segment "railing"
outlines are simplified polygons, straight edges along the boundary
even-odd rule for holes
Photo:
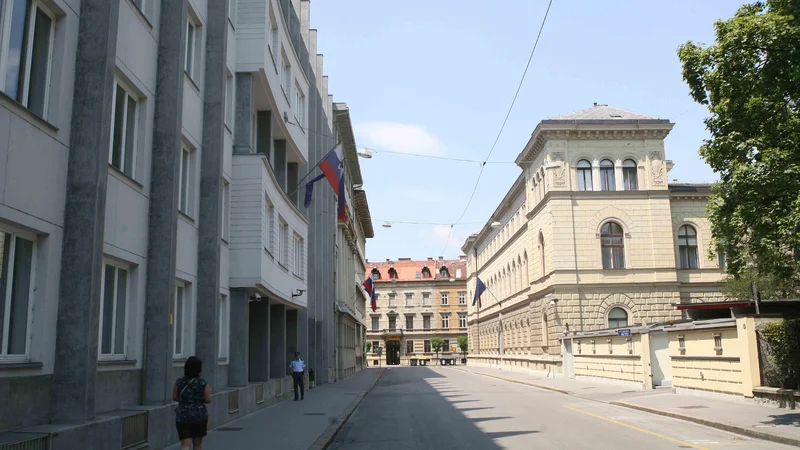
[[[0,444],[0,450],[48,450],[49,445],[49,434],[36,437],[27,437],[14,441]]]

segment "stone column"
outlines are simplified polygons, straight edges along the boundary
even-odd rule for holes
[[[270,357],[269,308],[269,300],[265,297],[260,301],[250,303],[249,356],[249,382],[259,382],[268,381],[270,377],[269,364]]]
[[[279,185],[285,193],[287,190],[287,175],[286,148],[287,144],[286,140],[274,140],[273,159],[273,170]]]
[[[248,367],[248,358],[249,350],[248,346],[250,322],[248,300],[248,292],[245,290],[231,290],[230,299],[230,343],[228,373],[228,385],[232,387],[243,387],[247,385],[249,372]]]
[[[273,165],[271,146],[272,142],[271,131],[271,111],[258,111],[256,118],[256,152],[266,155],[268,161],[271,167]]]
[[[119,0],[84,0],[81,5],[74,81],[62,252],[54,365],[52,411],[54,421],[84,422],[93,419],[95,414],[95,388],[97,368],[99,313],[100,304],[105,210],[108,170],[108,144],[110,139],[119,6]]]
[[[179,149],[181,144],[182,102],[188,0],[161,3],[160,13],[156,96],[154,100],[155,113],[153,135],[149,217],[145,319],[145,342],[143,395],[145,404],[163,404],[171,402],[172,387],[173,337],[173,328],[170,322],[175,292],[178,199],[179,191]]]
[[[220,246],[222,222],[222,190],[223,184],[225,76],[228,27],[227,0],[207,3],[206,42],[206,60],[203,120],[203,142],[201,151],[199,192],[200,196],[198,238],[197,300],[195,353],[204,362],[203,377],[213,386],[217,386],[218,334],[220,275]]]
[[[252,73],[246,72],[240,72],[235,75],[236,88],[235,91],[235,110],[234,143],[233,150],[234,154],[249,154],[254,153],[254,147],[253,138],[254,134],[253,125],[253,104],[254,100],[253,93],[253,77]]]
[[[270,359],[270,378],[282,378],[286,376],[288,371],[289,359],[287,358],[286,321],[286,309],[284,305],[274,304],[270,306],[270,327],[269,331],[270,337],[269,341]]]

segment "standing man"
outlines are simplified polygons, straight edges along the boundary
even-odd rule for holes
[[[295,356],[295,360],[291,361],[290,368],[292,373],[294,388],[294,401],[298,401],[298,389],[299,387],[300,400],[304,400],[304,373],[306,366],[304,361],[300,357],[300,353],[296,351]]]

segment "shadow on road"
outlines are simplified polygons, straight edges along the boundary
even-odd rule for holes
[[[351,450],[380,448],[384,450],[406,448],[484,449],[488,450],[501,448],[496,441],[502,438],[539,433],[533,429],[516,429],[502,422],[511,417],[490,415],[493,407],[487,405],[479,398],[461,399],[472,395],[452,385],[446,377],[426,367],[404,367],[388,369],[340,431],[330,448]]]

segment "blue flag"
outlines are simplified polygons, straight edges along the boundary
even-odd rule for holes
[[[480,297],[482,293],[486,290],[486,286],[485,285],[480,279],[481,278],[477,278],[475,295],[474,297],[473,304],[471,305],[475,306],[477,302],[478,306],[480,306]]]
[[[306,182],[306,187],[304,203],[304,208],[308,208],[312,200],[313,190],[313,185],[318,181],[326,177],[323,174],[316,177],[307,183]]]

